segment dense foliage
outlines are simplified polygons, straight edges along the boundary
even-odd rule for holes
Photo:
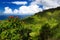
[[[8,19],[4,20],[0,20],[0,40],[60,40],[60,9],[58,8],[54,9],[47,10],[43,12],[36,13],[36,14],[30,17],[24,19],[20,19],[17,17],[10,16]]]

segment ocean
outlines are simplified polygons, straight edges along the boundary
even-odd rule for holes
[[[20,18],[24,18],[32,15],[0,15],[0,20],[2,20],[6,19],[10,16],[14,16],[14,17],[18,16]]]

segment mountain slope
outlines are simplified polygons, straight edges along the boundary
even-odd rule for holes
[[[24,19],[24,21],[27,26],[27,27],[32,27],[33,33],[35,30],[36,34],[35,35],[39,33],[37,31],[39,31],[39,30],[44,30],[45,29],[45,30],[49,30],[49,28],[48,27],[50,27],[50,29],[52,29],[53,31],[51,31],[53,35],[51,39],[48,40],[59,40],[60,39],[60,35],[59,34],[60,34],[60,31],[59,30],[60,30],[60,7],[54,9],[44,10],[43,12],[39,12],[39,13],[37,13],[34,15],[25,19]],[[41,40],[43,40],[46,39],[44,38],[44,35],[48,34],[48,31],[47,32],[46,34],[44,34],[46,31],[45,32],[43,31],[42,36],[41,36],[41,34],[40,35],[42,38]],[[43,29],[41,29],[44,26],[44,28]],[[47,27],[48,29],[45,29]],[[30,34],[33,35],[33,34]],[[48,27],[47,26],[48,25]],[[59,35],[59,36],[58,36]],[[46,36],[45,36],[46,37]],[[48,37],[47,37],[48,38]],[[43,39],[44,38],[44,39]],[[46,40],[47,40],[47,39]]]
[[[28,17],[24,19],[19,19],[18,17],[14,17],[10,16],[8,19],[4,20],[0,20],[0,40],[60,40],[60,7],[58,8],[46,10],[42,12],[36,13],[35,15]]]
[[[60,8],[59,10],[60,7],[53,9],[45,10],[42,12],[37,13],[34,15],[25,19],[24,20],[30,21],[28,23],[31,21],[35,22],[34,21],[38,22],[41,21],[41,22],[45,20],[46,21],[52,20],[59,21],[60,19],[59,20],[60,14]]]

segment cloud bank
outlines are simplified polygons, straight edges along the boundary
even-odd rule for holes
[[[22,14],[20,15],[27,14],[34,14],[38,12],[52,8],[55,8],[60,6],[60,0],[32,0],[32,1],[29,6],[24,6],[24,5],[20,7],[19,8],[19,9],[12,10],[11,8],[7,7],[5,7],[5,9],[4,13],[9,14]],[[18,2],[12,2],[12,3],[17,5],[22,4],[27,4],[27,2],[23,3],[24,2],[20,2],[16,1]],[[40,5],[43,5],[42,9],[41,7],[40,9]]]
[[[36,13],[43,10],[41,8],[40,9],[38,5],[31,5],[29,6],[23,6],[19,7],[19,9],[12,10],[11,8],[7,7],[5,7],[5,9],[4,13],[7,14],[21,14],[19,15],[28,14],[32,14]]]

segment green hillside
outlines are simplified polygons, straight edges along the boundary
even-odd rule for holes
[[[60,7],[56,8],[47,10],[45,10],[42,12],[36,13],[35,15],[28,17],[24,19],[18,19],[20,18],[16,17],[11,16],[7,18],[9,19],[4,20],[0,20],[0,40],[60,40]]]

